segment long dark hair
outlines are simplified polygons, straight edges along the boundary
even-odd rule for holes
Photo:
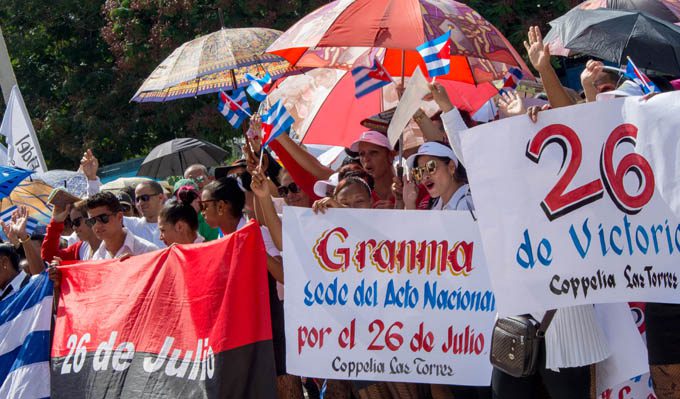
[[[174,225],[179,221],[183,221],[194,231],[198,230],[198,215],[192,204],[193,201],[199,198],[198,194],[191,186],[183,186],[177,191],[176,196],[166,202],[160,212],[160,217],[164,220]]]
[[[208,192],[213,200],[220,200],[230,204],[232,215],[233,217],[238,218],[242,217],[245,204],[245,193],[241,188],[236,178],[229,176],[213,181],[205,186],[203,190]]]

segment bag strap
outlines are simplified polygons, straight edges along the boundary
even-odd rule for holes
[[[542,338],[545,337],[545,333],[553,319],[557,309],[553,309],[546,312],[539,325],[539,328],[537,332],[537,336]]]

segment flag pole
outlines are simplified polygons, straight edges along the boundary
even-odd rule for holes
[[[404,136],[402,131],[399,137],[399,153],[398,157],[397,174],[400,181],[403,177],[403,165],[402,167],[404,144]],[[398,95],[400,101],[401,99],[405,85],[405,49],[401,49],[401,81],[400,90],[398,90]]]

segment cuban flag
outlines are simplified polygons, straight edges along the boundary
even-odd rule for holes
[[[359,98],[392,82],[392,78],[377,59],[374,59],[372,66],[358,66],[352,69],[351,73],[355,83],[355,97]]]
[[[434,77],[448,74],[450,70],[450,62],[451,48],[450,31],[449,31],[442,35],[417,47],[417,50],[425,62],[430,77]]]
[[[247,72],[246,77],[250,82],[250,83],[246,90],[249,95],[255,100],[259,102],[263,101],[269,93],[271,89],[272,85],[272,80],[271,75],[267,72],[264,77],[260,78],[248,73]]]
[[[628,56],[628,61],[625,72],[625,76],[637,83],[642,90],[644,94],[655,93],[660,93],[661,91],[645,74],[641,72]]]
[[[47,273],[43,272],[39,275],[31,278],[23,288],[0,301],[0,398],[44,398],[50,396],[50,338],[53,292],[52,282],[48,278]]]
[[[262,146],[265,147],[274,139],[288,130],[295,121],[289,113],[281,101],[279,99],[262,117],[262,130],[263,128]]]
[[[6,209],[0,213],[0,219],[3,223],[8,224],[11,220],[12,214],[17,210],[17,206],[14,205]],[[38,226],[39,223],[37,219],[29,216],[27,220],[26,227],[26,233],[31,236]]]
[[[239,128],[243,121],[250,116],[250,109],[244,89],[239,89],[232,92],[233,98],[222,92],[219,93],[219,101],[218,110],[234,128]]]
[[[516,89],[520,82],[523,77],[523,73],[519,68],[511,67],[508,71],[503,79],[503,85],[499,91],[502,93],[508,90],[512,90]]]

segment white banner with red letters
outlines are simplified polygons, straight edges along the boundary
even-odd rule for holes
[[[285,314],[287,371],[291,374],[323,378],[434,383],[489,386],[492,369],[489,360],[491,334],[496,312],[496,302],[491,288],[478,229],[469,212],[443,211],[397,211],[361,209],[342,210],[332,209],[324,215],[316,215],[309,209],[286,207],[284,213]]]
[[[632,111],[646,103],[637,97],[571,106],[540,113],[536,124],[524,115],[480,126],[461,133],[462,147],[498,306],[502,316],[589,303],[640,301],[679,303],[678,275],[680,248],[680,224],[658,192],[654,171],[645,156],[634,152],[637,135],[660,126],[677,132],[680,126],[676,117],[653,121]],[[675,93],[655,96],[654,107],[666,107],[673,102]]]

